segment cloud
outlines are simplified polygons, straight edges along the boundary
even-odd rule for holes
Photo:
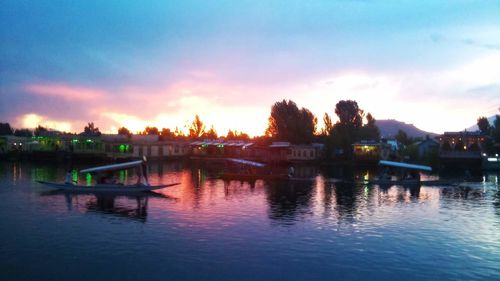
[[[82,100],[92,100],[104,97],[106,94],[104,91],[90,88],[81,87],[77,87],[65,84],[59,83],[42,83],[40,84],[28,84],[23,86],[23,89],[29,93],[41,96],[60,98],[67,100],[81,101]]]
[[[44,127],[53,129],[64,132],[71,132],[72,126],[70,121],[61,121],[53,120],[46,116],[39,115],[35,113],[30,113],[19,116],[17,124],[19,127],[32,129],[37,127],[40,125]]]

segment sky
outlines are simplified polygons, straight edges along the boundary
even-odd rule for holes
[[[94,122],[102,132],[115,133],[119,127],[125,126],[133,132],[141,131],[147,126],[185,130],[196,114],[209,126],[214,126],[219,134],[224,134],[230,129],[247,132],[251,135],[262,135],[266,129],[271,107],[277,101],[289,99],[310,110],[318,117],[320,127],[325,112],[334,117],[335,104],[340,100],[356,100],[361,108],[378,119],[394,119],[413,124],[423,130],[437,133],[462,130],[476,123],[477,117],[500,114],[500,1],[424,1],[331,0],[327,1],[162,1],[130,1],[126,0],[92,1],[42,1],[5,0],[0,2],[0,122],[8,122],[17,128],[41,125],[64,131],[81,132],[88,122]]]

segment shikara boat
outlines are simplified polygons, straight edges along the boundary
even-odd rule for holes
[[[112,193],[116,192],[120,193],[124,193],[145,192],[164,188],[177,185],[180,183],[175,183],[163,185],[152,185],[148,186],[140,184],[138,185],[131,185],[109,184],[98,184],[90,186],[84,185],[79,185],[60,183],[41,181],[36,181],[39,183],[44,185],[55,189],[74,192],[91,193]]]
[[[80,173],[98,173],[109,172],[133,168],[137,168],[139,171],[139,179],[136,185],[125,185],[121,183],[109,182],[102,183],[102,182],[91,185],[81,185],[75,184],[67,179],[65,183],[59,183],[43,181],[36,181],[39,183],[55,189],[73,192],[90,193],[134,193],[145,192],[160,189],[171,186],[177,185],[180,183],[175,183],[160,185],[150,185],[147,179],[147,176],[146,159],[123,163],[113,164],[89,168],[81,170]]]
[[[364,184],[374,184],[384,186],[395,185],[418,186],[422,185],[424,183],[420,180],[420,176],[417,171],[432,171],[432,168],[428,166],[397,162],[391,161],[382,160],[378,162],[380,166],[390,167],[397,168],[408,171],[412,171],[413,176],[408,178],[404,177],[396,179],[393,179],[387,175],[383,175],[378,179],[361,182]]]

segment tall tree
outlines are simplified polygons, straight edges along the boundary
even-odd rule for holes
[[[14,132],[12,128],[9,123],[0,123],[0,135],[12,135]]]
[[[478,126],[481,133],[485,134],[489,134],[490,132],[490,125],[488,119],[485,117],[479,117],[477,120],[477,126]]]
[[[46,132],[48,132],[48,129],[40,125],[39,124],[37,128],[35,128],[34,133],[35,136],[39,136],[45,133]]]
[[[218,135],[213,125],[212,125],[210,129],[206,132],[204,136],[209,139],[217,139],[218,137]]]
[[[189,137],[193,139],[199,138],[203,136],[206,128],[204,123],[203,123],[198,115],[196,115],[189,128]]]
[[[174,131],[174,135],[178,138],[182,138],[186,136],[184,134],[177,126]]]
[[[288,141],[294,143],[308,143],[312,141],[317,125],[317,118],[306,108],[299,109],[293,101],[289,100],[289,101],[284,100],[276,103],[272,106],[270,116],[268,120],[268,127],[265,134],[277,140]]]
[[[352,153],[352,144],[358,139],[359,131],[362,126],[363,116],[363,111],[359,107],[356,101],[348,100],[340,100],[335,107],[335,112],[340,120],[333,126],[330,138],[330,145],[340,154],[348,158]]]
[[[130,136],[132,135],[130,131],[130,129],[129,131],[126,127],[122,127],[118,129],[118,134],[121,135]]]
[[[227,134],[225,137],[226,140],[249,140],[250,138],[247,134],[243,132],[239,132],[236,130],[232,131],[234,130],[229,129]]]
[[[161,138],[164,139],[171,139],[175,138],[175,136],[174,132],[173,132],[168,128],[162,128],[161,132],[160,133]]]
[[[340,100],[336,105],[335,112],[340,120],[336,123],[339,125],[351,129],[357,129],[362,126],[363,116],[363,111],[358,106],[357,102],[352,100]]]
[[[94,123],[93,122],[89,122],[87,126],[84,127],[84,131],[80,134],[91,136],[100,136],[101,134],[98,127],[95,127]]]
[[[160,135],[160,133],[157,127],[151,127],[147,126],[143,132],[142,134],[147,135]]]
[[[376,141],[380,140],[380,131],[378,127],[377,127],[375,123],[376,121],[370,113],[369,112],[366,116],[366,121],[368,122],[359,129],[358,140],[374,140]]]
[[[323,117],[324,128],[321,131],[321,135],[326,136],[330,135],[333,128],[333,123],[330,116],[329,117],[328,113],[325,113]]]

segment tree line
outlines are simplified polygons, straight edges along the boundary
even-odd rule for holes
[[[321,142],[327,144],[327,148],[340,154],[349,152],[352,144],[361,140],[367,140],[380,141],[380,131],[376,124],[376,119],[369,113],[365,113],[354,100],[340,100],[333,109],[338,121],[334,123],[329,113],[324,113],[322,120],[324,125],[318,131],[318,118],[307,108],[300,108],[293,100],[282,100],[273,104],[268,119],[268,124],[263,136],[255,138],[271,141],[285,141],[295,144],[308,144],[312,142]],[[148,126],[141,132],[135,132],[140,135],[157,135],[162,139],[184,139],[188,140],[203,139],[213,139],[222,138],[234,140],[250,140],[249,134],[230,129],[226,135],[219,135],[212,124],[209,128],[197,114],[187,126],[187,133],[182,132],[177,126],[174,131],[168,128],[159,129],[153,126]],[[23,128],[19,129],[12,128],[9,123],[0,123],[0,135],[33,136],[43,135],[48,129],[40,125],[33,130]],[[485,134],[491,135],[494,141],[500,142],[500,117],[497,115],[494,125],[490,125],[485,117],[478,118],[477,123],[480,131]],[[80,135],[97,136],[101,134],[99,129],[93,122],[89,122],[84,128]],[[404,131],[399,131],[395,138],[404,145],[408,145],[415,140],[408,137]],[[125,127],[120,127],[116,133],[130,137],[133,133]]]

